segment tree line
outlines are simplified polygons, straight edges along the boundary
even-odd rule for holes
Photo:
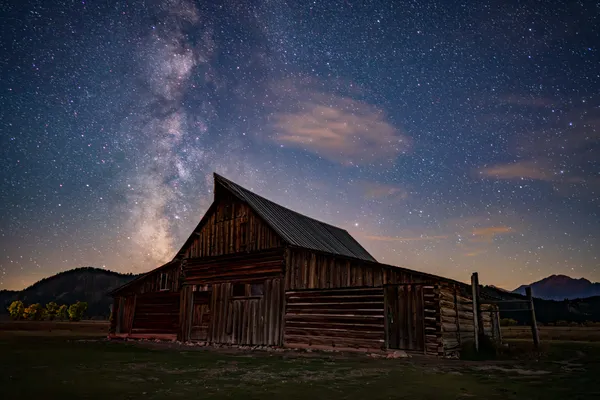
[[[13,320],[60,320],[64,321],[68,320],[73,321],[80,321],[88,307],[87,302],[82,302],[78,301],[68,306],[65,304],[59,305],[54,302],[47,303],[45,307],[38,303],[32,304],[26,307],[22,301],[18,300],[12,302],[8,309],[10,316]]]

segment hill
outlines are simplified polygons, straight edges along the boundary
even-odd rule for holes
[[[513,291],[513,293],[524,294],[526,286],[531,286],[534,297],[550,300],[556,300],[561,301],[565,299],[574,299],[591,297],[596,296],[600,296],[600,283],[593,283],[584,278],[576,279],[563,275],[553,275],[528,285],[523,285]]]
[[[44,305],[53,300],[59,304],[70,304],[80,300],[88,303],[87,317],[108,317],[110,313],[110,307],[113,299],[107,294],[112,290],[132,280],[139,275],[123,274],[108,270],[90,267],[83,267],[59,273],[55,275],[41,280],[21,291],[0,290],[0,314],[6,314],[8,305],[15,300],[21,300],[26,304],[39,303]]]

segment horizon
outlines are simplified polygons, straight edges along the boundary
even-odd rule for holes
[[[434,0],[399,6],[394,2],[321,2],[317,3],[253,2],[244,7],[189,0],[148,5],[143,0],[115,4],[80,2],[76,4],[20,2],[8,8],[0,36],[0,54],[10,55],[0,68],[0,165],[4,175],[0,181],[0,289],[21,286],[74,265],[97,264],[116,271],[144,272],[168,260],[188,237],[212,201],[213,171],[287,208],[347,230],[379,261],[465,282],[477,270],[482,283],[511,288],[555,274],[582,276],[600,282],[600,165],[597,161],[600,147],[600,32],[589,17],[595,9],[555,1],[533,6],[513,1],[490,7],[483,2],[460,8]]]

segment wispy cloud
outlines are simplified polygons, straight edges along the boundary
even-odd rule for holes
[[[476,228],[472,230],[471,235],[470,242],[480,242],[489,243],[493,242],[494,238],[501,235],[509,234],[514,232],[514,228],[507,226],[490,226],[486,227]]]
[[[492,178],[504,180],[511,180],[515,179],[520,180],[536,180],[551,181],[556,179],[556,174],[549,171],[547,167],[536,161],[532,160],[528,160],[526,161],[519,161],[511,163],[498,164],[482,168],[478,171],[480,175],[486,178]]]
[[[486,253],[486,251],[484,250],[473,250],[475,251],[471,251],[464,254],[467,257],[475,257]]]
[[[408,198],[409,194],[407,190],[399,186],[394,185],[375,182],[363,181],[359,181],[357,184],[360,188],[363,193],[364,198],[370,200],[381,200],[385,199],[394,200],[402,200]]]
[[[517,159],[513,161],[482,166],[474,170],[480,178],[502,180],[530,180],[550,183],[555,188],[557,193],[568,193],[575,195],[590,193],[589,188],[596,187],[597,172],[596,163],[598,150],[600,146],[600,108],[592,106],[588,103],[583,103],[563,111],[560,120],[552,119],[552,124],[540,127],[535,131],[521,134],[517,136],[511,147],[506,150]],[[529,99],[540,107],[546,104],[540,99]],[[514,104],[527,103],[525,100],[511,99]]]
[[[383,111],[363,101],[322,92],[300,89],[306,94],[292,107],[292,111],[276,112],[273,118],[276,134],[271,138],[280,144],[304,149],[330,160],[346,165],[371,163],[377,161],[388,163],[393,161],[396,157],[410,148],[410,139],[388,121]]]

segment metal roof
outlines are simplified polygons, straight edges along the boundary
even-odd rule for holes
[[[306,216],[277,204],[248,190],[233,182],[215,173],[214,175],[215,185],[220,185],[241,200],[245,202],[286,242],[291,245],[318,251],[369,261],[377,261],[345,230]]]

